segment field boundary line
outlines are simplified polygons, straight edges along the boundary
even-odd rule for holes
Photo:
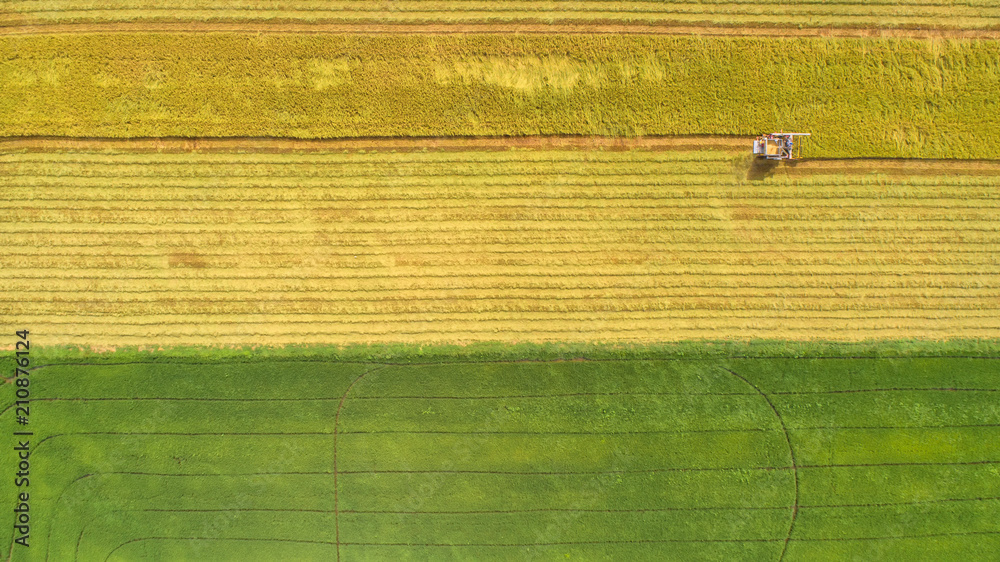
[[[443,474],[456,475],[460,474],[479,475],[522,476],[579,476],[625,474],[653,474],[679,472],[701,472],[780,471],[795,470],[793,466],[752,466],[748,467],[671,467],[625,470],[585,471],[526,471],[504,470],[435,470],[431,469],[419,470],[393,470],[389,469],[341,471],[339,473],[345,475],[401,474]],[[1000,463],[1000,461],[987,461],[982,463],[976,462],[971,464]],[[964,463],[928,463],[933,465],[942,464],[966,464]],[[829,468],[826,466],[814,465],[809,468]],[[831,465],[833,469],[841,466]]]
[[[891,502],[860,504],[837,504],[815,505],[800,505],[800,508],[807,509],[826,509],[849,508],[869,508],[892,507],[917,505],[939,503],[964,502],[989,501],[996,501],[1000,500],[1000,496],[991,496],[987,497],[957,498],[946,498],[930,500],[919,500],[907,502]]]
[[[897,467],[930,466],[972,466],[995,465],[1000,464],[1000,459],[995,460],[987,459],[988,460],[968,461],[950,461],[928,462],[894,462],[872,463],[838,464],[825,464],[799,465],[798,468],[805,469],[826,469],[849,468]]]
[[[956,536],[994,535],[1000,534],[1000,530],[986,530],[984,531],[950,532],[940,533],[932,533],[912,535],[897,535],[866,537],[820,537],[792,539],[799,542],[839,542],[862,541],[896,540],[930,538]]]
[[[748,539],[655,539],[592,541],[571,541],[540,543],[462,543],[458,544],[440,543],[343,543],[350,546],[415,546],[438,547],[517,547],[598,544],[691,543],[733,543],[756,542],[778,542],[782,539],[750,538]],[[876,540],[892,540],[949,536],[989,535],[1000,534],[1000,531],[975,531],[891,536],[831,538],[813,538],[793,539],[800,542],[823,541],[853,541]]]
[[[495,435],[534,436],[567,435],[592,436],[611,435],[621,436],[636,435],[682,435],[708,433],[764,433],[783,430],[779,428],[767,429],[739,428],[709,428],[704,429],[603,432],[573,432],[565,431],[543,432],[512,431],[502,432],[452,431],[383,430],[338,432],[338,435],[404,435],[421,434],[444,435]],[[57,438],[80,436],[170,437],[332,437],[332,432],[153,432],[84,431],[48,435],[39,441],[35,447],[36,452],[46,443]],[[789,431],[832,431],[927,430],[987,428],[1000,428],[999,424],[986,424],[925,426],[903,426],[841,427],[837,426],[823,427],[790,427]],[[851,466],[882,466],[878,465],[800,465],[799,468],[829,468]],[[966,461],[957,463],[947,462],[930,464],[992,464],[998,461]],[[663,468],[640,471],[717,470],[712,468],[694,469]],[[730,393],[732,394],[692,394],[700,396],[754,396],[754,394]],[[749,469],[787,469],[787,467],[752,467]],[[341,474],[355,474],[359,472],[345,471]],[[664,396],[673,396],[676,394],[664,394]],[[908,465],[913,463],[902,463]],[[348,510],[354,512],[359,510]]]
[[[643,544],[650,543],[654,544],[669,543],[723,543],[778,542],[782,539],[750,538],[748,539],[655,539],[592,541],[572,541],[541,543],[462,543],[458,544],[436,543],[343,543],[349,546],[414,546],[437,547],[522,547],[593,544]],[[793,539],[800,542],[853,541],[914,539],[949,536],[989,535],[1000,534],[1000,531],[976,531],[893,536],[830,538],[813,538]]]
[[[970,388],[948,387],[894,387],[890,388],[843,389],[837,390],[799,391],[778,391],[770,393],[773,395],[817,395],[840,394],[865,393],[872,392],[921,392],[925,391],[944,392],[1000,392],[999,388]]]
[[[267,475],[274,476],[297,475],[315,475],[320,476],[332,474],[331,472],[310,472],[306,473],[270,472],[244,473],[161,473],[126,471],[116,471],[112,472],[88,473],[77,478],[63,489],[56,501],[56,510],[58,509],[58,505],[66,491],[80,481],[96,476],[127,476],[131,475],[142,476],[171,477],[232,477],[252,475]],[[1000,500],[1000,496],[995,498],[979,498],[932,500],[927,502],[905,502],[898,504],[883,504],[886,505],[908,505],[912,503],[927,503],[943,501],[965,501]],[[861,537],[859,538],[847,538],[842,540],[867,540],[901,538],[920,538],[918,537]],[[811,508],[838,507],[874,507],[865,505],[856,506],[852,505],[817,505],[813,506],[803,506]],[[50,527],[47,548],[51,546],[51,535],[52,527]],[[775,542],[782,539],[758,539],[762,541]],[[830,539],[793,539],[798,540],[832,540]],[[788,509],[788,506],[774,507],[774,509]],[[779,467],[787,470],[793,467]],[[315,510],[329,513],[329,510]],[[986,534],[986,532],[979,532],[975,534]],[[715,540],[708,540],[707,542],[718,542]],[[994,535],[997,531],[987,533]],[[356,543],[340,543],[349,545]],[[45,558],[48,560],[48,551]],[[336,543],[324,543],[332,545]],[[453,546],[463,546],[461,545],[449,545]]]
[[[617,392],[613,393],[571,393],[536,395],[457,396],[359,396],[355,400],[481,400],[536,399],[604,396],[652,397],[667,396],[754,396],[754,393],[691,392],[664,393],[660,392]],[[337,397],[300,398],[219,398],[197,397],[49,397],[36,399],[36,401],[55,402],[88,402],[151,401],[237,402],[336,401],[341,399]],[[988,388],[914,388],[903,388],[852,389],[827,391],[786,391],[771,393],[775,395],[818,395],[875,392],[1000,392],[1000,389]],[[491,362],[478,362],[460,363],[447,363],[416,364],[412,366],[495,364]],[[390,367],[400,367],[411,366],[406,364],[383,364],[372,371]],[[295,433],[249,433],[245,435],[290,435]],[[10,410],[12,403],[0,411],[0,416]],[[842,428],[845,429],[881,429],[878,427]],[[333,433],[301,433],[312,435],[329,435]],[[581,361],[571,359],[551,362],[576,362]],[[682,360],[693,361],[706,361],[703,359],[690,358]],[[859,358],[848,359],[900,359],[898,358]],[[955,359],[979,359],[976,357],[955,357]],[[838,429],[836,428],[796,428],[791,429]],[[519,363],[515,361],[498,363],[500,364]],[[671,361],[651,359],[648,361]],[[212,433],[202,433],[202,435],[212,435]],[[610,362],[615,360],[601,361]]]
[[[763,397],[779,422],[787,444],[790,456],[794,485],[794,500],[792,508],[792,515],[787,534],[784,540],[783,547],[779,556],[779,562],[783,560],[787,551],[788,545],[791,540],[799,509],[799,479],[797,463],[789,432],[782,416],[768,395],[747,379],[733,370],[723,366],[720,368],[747,384],[762,397]]]
[[[707,506],[705,507],[675,507],[624,509],[583,509],[561,508],[538,508],[511,510],[480,510],[458,511],[409,511],[387,510],[342,510],[342,513],[367,514],[372,515],[385,514],[394,515],[398,514],[415,515],[455,515],[478,514],[505,514],[540,513],[629,513],[647,513],[681,511],[732,511],[787,510],[790,506]]]
[[[939,359],[1000,360],[1000,356],[990,355],[960,355],[920,354],[901,356],[857,355],[827,355],[807,356],[777,355],[755,355],[737,354],[699,357],[683,356],[659,357],[638,357],[633,359],[572,357],[541,359],[464,360],[454,361],[445,356],[442,361],[408,362],[352,360],[314,358],[310,359],[288,358],[269,358],[266,362],[303,363],[330,363],[363,365],[384,367],[415,366],[500,364],[582,362],[661,361],[665,362],[678,361],[772,360],[791,360],[796,361],[819,360],[884,360]],[[52,367],[101,366],[163,365],[165,366],[184,365],[257,364],[263,361],[249,361],[233,358],[208,361],[149,361],[89,362],[73,361],[49,363],[30,367],[29,372]],[[324,399],[336,400],[336,396]],[[317,400],[315,397],[301,400]],[[275,400],[270,397],[260,400]],[[115,399],[135,399],[109,397]],[[65,399],[84,399],[79,397]],[[193,399],[197,397],[175,399]]]
[[[721,25],[673,22],[651,23],[637,23],[603,22],[581,23],[563,19],[545,23],[517,20],[505,23],[385,23],[378,19],[354,22],[328,21],[311,22],[246,20],[234,22],[172,21],[48,23],[37,19],[26,23],[0,25],[0,36],[39,35],[43,34],[152,33],[187,34],[218,33],[321,34],[328,33],[370,35],[396,34],[401,35],[496,34],[542,34],[559,35],[606,34],[753,37],[896,38],[931,39],[935,38],[984,39],[1000,39],[1000,30],[993,28],[962,29],[945,27],[929,28],[904,27],[884,28],[865,26],[843,27],[799,27],[795,25]]]

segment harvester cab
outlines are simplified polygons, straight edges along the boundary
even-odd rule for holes
[[[802,145],[805,137],[809,137],[811,133],[791,133],[777,132],[779,133],[762,134],[754,140],[753,149],[753,154],[759,158],[765,158],[769,160],[793,160],[801,158]]]

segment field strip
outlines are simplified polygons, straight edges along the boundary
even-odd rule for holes
[[[0,80],[5,86],[0,111],[0,135],[18,144],[26,138],[143,139],[150,151],[161,141],[174,151],[197,150],[199,138],[216,138],[218,146],[244,136],[253,139],[419,138],[453,148],[461,136],[494,137],[493,141],[472,140],[468,146],[495,142],[503,146],[588,148],[683,147],[687,140],[655,140],[689,134],[705,135],[686,148],[746,153],[752,135],[781,128],[812,132],[804,153],[810,157],[852,158],[865,157],[1000,159],[1000,140],[987,133],[996,127],[997,115],[989,111],[1000,81],[995,65],[1000,43],[975,39],[927,41],[908,38],[720,37],[664,35],[452,34],[448,36],[311,34],[262,35],[249,32],[177,33],[137,32],[0,36]],[[790,114],[778,99],[757,99],[745,84],[786,83],[782,100],[806,100],[824,108],[822,119],[799,102]],[[651,141],[559,140],[506,141],[526,135],[655,139]],[[815,59],[844,71],[816,73]],[[846,91],[862,99],[877,112],[839,94]],[[129,110],[115,113],[103,99]],[[400,141],[381,140],[390,151]],[[261,68],[267,68],[267,78],[254,78]]]
[[[718,151],[734,155],[745,154],[752,143],[752,137],[707,135],[622,137],[533,135],[521,137],[344,138],[340,139],[246,138],[142,138],[132,139],[53,137],[0,137],[0,165],[10,157],[18,157],[18,161],[28,163],[19,153],[43,153],[55,151],[72,151],[84,156],[91,151],[101,158],[87,163],[93,165],[114,164],[106,159],[117,150],[129,156],[137,153],[262,154],[317,153],[350,151],[433,152],[476,152],[524,149],[539,150],[581,150]],[[807,159],[792,164],[768,169],[769,174],[779,177],[802,177],[823,175],[862,174],[877,174],[889,176],[950,175],[979,176],[1000,176],[1000,160],[873,158],[839,159],[829,158]]]
[[[697,511],[788,510],[789,506],[711,506],[709,507],[669,507],[650,509],[631,509],[627,510],[601,509],[543,508],[511,510],[442,511],[361,510],[341,510],[341,513],[376,514],[440,515],[489,514],[504,514],[546,512],[570,512],[627,513],[667,511]],[[975,497],[973,498],[952,498],[933,500],[920,500],[909,502],[891,502],[871,504],[838,504],[816,505],[800,505],[799,509],[821,509],[863,507],[884,507],[957,502],[1000,501],[1000,497]],[[306,511],[320,513],[332,513],[332,510],[312,510],[253,508],[206,509],[173,510],[154,508],[135,510],[152,512],[163,511],[212,512],[237,511],[286,512],[297,512]]]
[[[636,149],[692,151],[702,150],[745,151],[752,141],[747,137],[702,135],[680,136],[653,136],[631,137],[530,135],[513,137],[437,137],[308,139],[244,137],[228,138],[209,137],[189,138],[172,137],[123,139],[109,138],[41,137],[0,137],[0,158],[7,152],[42,152],[60,150],[79,152],[95,151],[105,155],[110,151],[171,153],[212,152],[229,153],[302,153],[352,150],[417,152],[425,150],[444,151],[479,151],[521,149],[610,149],[627,150]]]
[[[417,138],[373,150],[361,140],[329,142],[310,152],[267,141],[277,153],[184,152],[183,140],[174,140],[178,153],[129,152],[129,142],[105,141],[119,152],[105,153],[91,145],[53,147],[33,152],[13,148],[0,155],[6,198],[0,201],[0,238],[8,247],[0,267],[15,272],[0,299],[0,312],[60,343],[102,346],[158,342],[235,344],[520,341],[667,341],[713,337],[859,340],[874,337],[988,337],[997,333],[1000,199],[996,197],[1000,163],[977,161],[807,161],[756,181],[741,175],[735,150],[674,151],[691,140],[716,144],[716,139],[656,137],[652,149],[600,150],[602,139],[536,137],[520,150],[496,150],[506,139],[461,139],[454,151],[422,151]],[[890,164],[900,173],[879,173]]]
[[[864,174],[903,175],[947,175],[951,174],[974,175],[1000,175],[1000,160],[953,160],[931,159],[880,159],[876,158],[842,159],[827,159],[807,159],[775,169],[775,175],[798,176],[828,174]]]
[[[279,34],[447,35],[452,34],[583,34],[680,35],[730,37],[810,37],[865,38],[956,39],[1000,39],[1000,30],[993,28],[944,28],[932,20],[907,27],[839,27],[752,25],[677,24],[667,21],[661,24],[627,23],[412,23],[322,23],[249,21],[233,22],[209,22],[203,21],[169,22],[42,23],[37,20],[29,23],[0,19],[0,36],[85,34],[98,33],[199,33],[236,32]]]

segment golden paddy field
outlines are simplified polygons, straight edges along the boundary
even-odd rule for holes
[[[817,161],[771,170],[749,169],[741,150],[557,149],[364,150],[352,149],[263,152],[141,152],[117,149],[35,150],[8,147],[0,156],[0,241],[9,250],[0,257],[0,268],[9,273],[0,309],[11,325],[28,326],[40,345],[110,346],[343,344],[383,342],[658,342],[691,339],[853,340],[995,336],[1000,328],[1000,166],[983,163],[880,163]]]

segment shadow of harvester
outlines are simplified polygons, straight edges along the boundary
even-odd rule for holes
[[[780,161],[764,159],[765,158],[752,158],[747,169],[746,179],[750,181],[762,181],[772,176],[777,168],[781,165]]]

